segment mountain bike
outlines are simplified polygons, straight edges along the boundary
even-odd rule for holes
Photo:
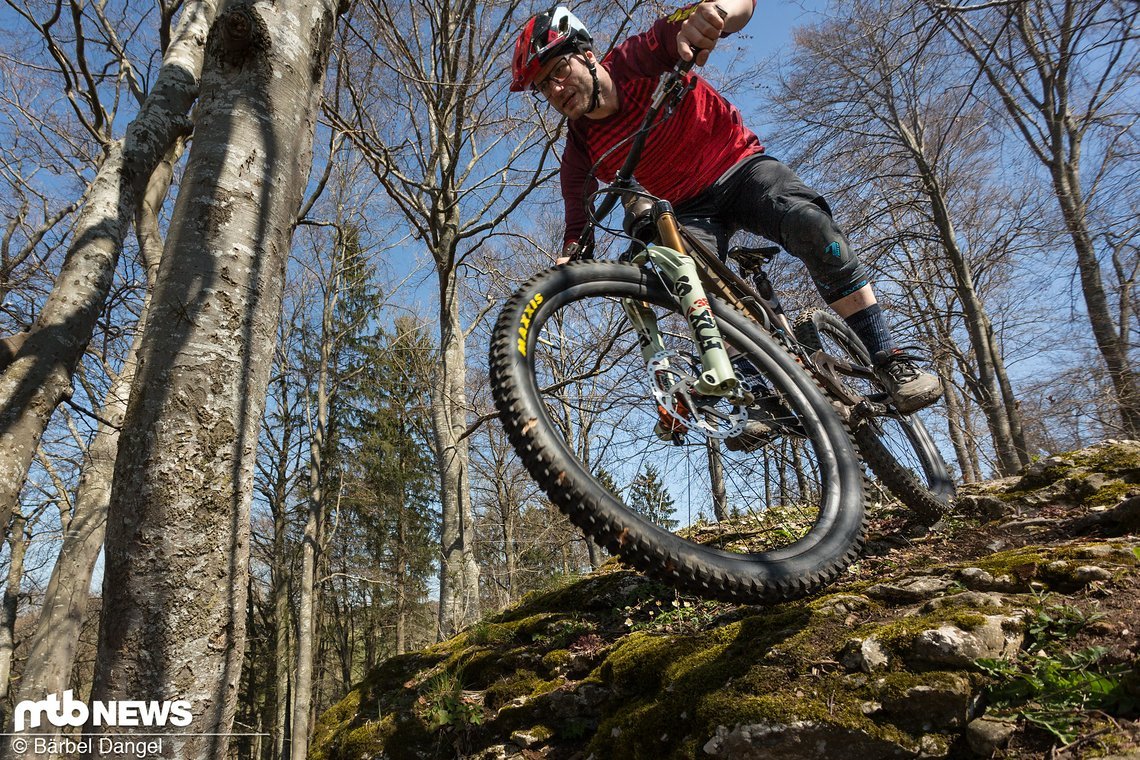
[[[873,466],[894,478],[899,490],[917,499],[926,519],[944,510],[949,480],[935,448],[917,419],[894,414],[888,396],[878,390],[865,350],[843,322],[820,310],[791,326],[762,267],[778,249],[734,248],[729,256],[745,274],[739,275],[678,222],[669,204],[646,193],[632,179],[649,131],[668,116],[690,88],[686,76],[690,63],[663,73],[641,127],[628,138],[630,150],[614,181],[590,198],[587,240],[620,200],[625,207],[631,250],[621,261],[579,260],[536,274],[507,301],[494,329],[490,352],[491,386],[501,420],[525,467],[559,508],[588,535],[650,575],[686,591],[749,602],[779,601],[806,594],[833,580],[860,555],[865,537],[865,481],[853,431]],[[900,429],[914,456],[901,458],[889,425]]]

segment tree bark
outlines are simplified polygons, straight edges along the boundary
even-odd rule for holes
[[[477,620],[480,614],[479,571],[474,552],[474,516],[469,487],[469,446],[465,434],[467,426],[466,371],[464,337],[459,312],[458,283],[453,272],[446,276],[441,274],[440,345],[441,363],[432,389],[433,419],[442,508],[441,521],[441,543],[439,621],[438,636],[448,638],[465,626]]]
[[[281,305],[285,259],[309,170],[314,127],[337,7],[332,2],[284,0],[275,4],[233,4],[211,28],[190,158],[181,186],[141,346],[139,367],[122,432],[107,527],[104,597],[93,695],[96,700],[187,700],[193,718],[188,726],[153,727],[151,731],[167,735],[161,757],[226,758],[236,702],[244,644],[249,560],[249,515],[258,434]]]
[[[9,565],[3,599],[0,623],[0,701],[6,704],[10,689],[13,654],[15,645],[15,627],[17,619],[21,585],[24,571],[24,558],[28,544],[28,538],[25,534],[27,520],[22,514],[16,513],[11,520],[9,535]]]
[[[65,524],[62,544],[47,587],[37,623],[28,645],[28,655],[15,701],[39,700],[50,694],[61,694],[69,685],[88,601],[92,574],[103,544],[121,423],[125,417],[128,396],[136,374],[141,335],[140,328],[131,344],[120,371],[107,391],[100,413],[102,420],[86,453],[72,514]],[[136,229],[148,282],[140,314],[139,327],[145,322],[162,252],[162,241],[158,231],[158,210],[169,189],[175,164],[182,152],[182,140],[178,139],[152,177],[136,215]],[[50,739],[61,736],[61,729],[45,721],[40,727],[28,731]],[[6,748],[0,746],[0,756],[5,756]]]
[[[191,129],[186,114],[198,92],[205,34],[215,15],[216,0],[192,0],[187,3],[155,85],[123,139],[109,145],[80,216],[69,250],[48,300],[27,337],[0,378],[0,524],[6,524],[15,505],[37,447],[56,406],[71,394],[72,376],[102,312],[138,198],[155,169],[172,144]]]

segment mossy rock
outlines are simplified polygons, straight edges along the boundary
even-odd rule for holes
[[[683,626],[669,625],[670,605],[684,597],[613,562],[591,577],[563,577],[509,609],[424,652],[388,660],[319,719],[310,754],[319,760],[384,756],[393,760],[449,756],[460,737],[467,757],[502,751],[512,734],[553,757],[637,758],[750,757],[890,757],[943,756],[965,750],[965,725],[990,678],[972,661],[947,663],[923,658],[914,640],[924,632],[1009,633],[1013,648],[1024,632],[1018,611],[1041,603],[1043,590],[1061,598],[1098,568],[1102,583],[1086,585],[1083,598],[1095,600],[1097,593],[1119,605],[1133,589],[1137,554],[1130,539],[1079,542],[1059,529],[1053,544],[1017,547],[1016,542],[1050,538],[1004,532],[1001,524],[957,523],[966,551],[956,551],[952,537],[924,537],[918,551],[898,544],[854,568],[850,579],[815,597],[768,607],[722,605],[685,620]],[[1040,466],[1035,476],[1044,487],[1010,491],[1016,480],[1002,483],[1010,510],[1021,508],[1013,500],[1061,494],[1066,498],[1040,520],[1063,526],[1064,509],[1075,519],[1140,489],[1140,444],[1128,442],[1075,453]],[[432,730],[418,701],[434,676],[456,673],[484,710],[485,724]],[[847,671],[842,652],[849,641],[873,637],[892,655],[870,673]],[[953,580],[908,597],[869,598],[867,591],[881,584],[911,584],[916,576]],[[1010,548],[995,552],[985,548],[1001,542]]]

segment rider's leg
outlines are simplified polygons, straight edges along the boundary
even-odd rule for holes
[[[853,252],[845,235],[835,222],[825,199],[799,179],[791,169],[773,158],[766,156],[752,160],[731,176],[719,195],[723,216],[744,228],[774,240],[805,263],[822,297],[853,329],[871,353],[881,377],[901,412],[910,413],[933,403],[941,396],[941,383],[937,377],[918,369],[913,358],[895,348],[886,316],[879,307],[864,267]]]

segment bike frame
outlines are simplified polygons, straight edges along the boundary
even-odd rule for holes
[[[760,291],[732,269],[678,221],[669,203],[633,189],[632,178],[647,136],[661,111],[673,108],[692,86],[682,83],[693,63],[683,62],[662,75],[641,126],[635,136],[626,160],[611,184],[601,192],[608,194],[592,215],[583,239],[590,239],[597,220],[605,218],[620,199],[628,213],[635,213],[635,207],[650,215],[658,240],[633,257],[634,264],[652,263],[680,303],[701,353],[701,373],[692,389],[703,395],[725,397],[737,404],[742,398],[740,385],[714,319],[708,299],[708,292],[749,316],[790,350],[832,397],[843,403],[842,417],[849,417],[853,408],[873,413],[880,411],[873,400],[852,391],[840,378],[844,376],[875,380],[874,371],[818,350],[809,356],[794,338],[792,327],[765,273],[758,266],[756,276]],[[622,304],[639,337],[642,356],[648,364],[656,362],[660,368],[664,347],[654,314],[646,305],[631,302]]]

